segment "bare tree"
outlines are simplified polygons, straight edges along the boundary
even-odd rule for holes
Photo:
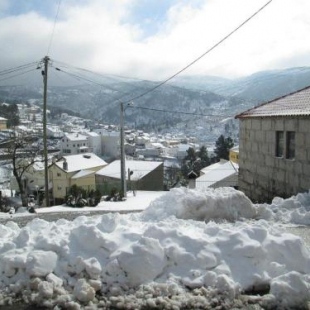
[[[8,156],[12,161],[13,170],[13,174],[17,182],[23,206],[28,206],[27,191],[26,185],[24,179],[25,172],[26,172],[37,162],[42,162],[42,158],[41,151],[38,146],[33,146],[33,143],[38,139],[28,134],[19,134],[19,135],[15,133],[7,149]]]

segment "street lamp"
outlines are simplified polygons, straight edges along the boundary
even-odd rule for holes
[[[127,192],[126,175],[125,158],[124,139],[124,115],[126,108],[131,106],[133,105],[132,101],[131,103],[127,103],[125,107],[123,102],[120,102],[120,139],[121,167],[121,189],[124,197],[126,198],[127,196]]]

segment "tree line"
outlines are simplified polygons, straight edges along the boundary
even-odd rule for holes
[[[220,159],[224,159],[229,160],[229,151],[234,145],[233,141],[231,137],[224,137],[222,134],[217,140],[215,144],[215,148],[214,150],[215,156],[209,156],[207,149],[204,145],[197,151],[191,147],[187,150],[187,155],[184,157],[181,168],[181,172],[184,178],[187,179],[190,173],[195,173],[198,177],[201,170],[206,167],[214,163],[219,161]]]

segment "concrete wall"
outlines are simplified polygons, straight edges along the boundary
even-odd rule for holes
[[[240,134],[239,157],[239,189],[245,193],[253,202],[259,202],[270,201],[274,196],[288,197],[296,194],[300,192],[308,191],[310,187],[310,140],[308,137],[310,130],[310,118],[292,117],[273,118],[254,119],[240,119]],[[275,156],[276,140],[276,131],[295,131],[295,159],[280,158]]]

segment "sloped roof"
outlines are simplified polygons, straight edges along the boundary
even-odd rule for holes
[[[93,153],[82,153],[82,154],[63,156],[60,160],[55,163],[57,166],[63,170],[63,164],[65,159],[67,163],[67,172],[71,172],[83,170],[90,169],[106,165],[108,164],[102,159]]]
[[[220,162],[210,165],[200,171],[204,174],[196,179],[196,188],[204,188],[209,187],[218,182],[225,179],[230,176],[237,173],[239,168],[238,164],[231,162],[232,161],[221,160]]]
[[[76,179],[84,177],[95,173],[95,171],[87,170],[82,170],[78,172],[71,177],[71,179]]]
[[[310,86],[297,91],[270,101],[257,106],[242,113],[237,115],[235,118],[245,118],[264,117],[287,116],[310,116]]]
[[[128,168],[129,170],[134,172],[133,173],[130,178],[134,181],[142,178],[158,167],[163,164],[162,162],[152,161],[126,161],[125,165],[126,169],[126,179],[128,179]],[[120,179],[121,177],[120,169],[121,165],[120,160],[116,160],[111,163],[107,166],[103,168],[96,172],[96,175],[99,175],[113,178]]]

